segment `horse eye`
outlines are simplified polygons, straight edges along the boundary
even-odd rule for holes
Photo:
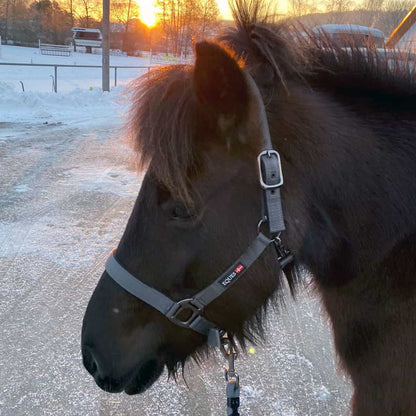
[[[176,204],[172,209],[171,214],[171,218],[175,220],[185,219],[189,219],[193,217],[194,213],[188,208],[181,204]]]

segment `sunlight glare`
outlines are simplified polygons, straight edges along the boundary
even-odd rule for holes
[[[139,18],[146,26],[151,27],[155,26],[157,22],[157,10],[155,6],[154,5],[154,1],[152,0],[136,0],[136,1],[139,6]]]

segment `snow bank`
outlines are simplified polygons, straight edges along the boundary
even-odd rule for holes
[[[87,90],[77,89],[68,93],[27,92],[17,91],[13,84],[0,81],[0,122],[15,123],[49,124],[50,123],[61,124],[92,125],[102,124],[104,119],[111,124],[117,124],[123,119],[119,116],[127,110],[126,101],[120,96],[125,87],[114,88],[109,92],[103,92],[98,87]]]
[[[1,49],[0,63],[7,65],[0,65],[0,79],[14,86],[17,91],[52,92],[55,79],[54,66],[35,66],[39,65],[57,65],[57,84],[58,92],[68,92],[78,88],[87,90],[101,87],[101,71],[102,55],[74,52],[69,56],[58,56],[42,55],[38,49],[3,45]],[[117,83],[114,68],[110,69],[110,86],[123,85],[148,72],[149,58],[121,56],[110,56],[110,66],[117,66]],[[84,68],[83,65],[96,66],[92,68]],[[70,65],[73,67],[63,67],[59,65]],[[10,64],[26,64],[24,66]],[[121,68],[126,66],[131,68]]]
[[[147,72],[147,68],[119,68],[117,72],[117,87],[115,87],[114,69],[110,70],[110,83],[111,89],[109,93],[101,91],[101,68],[81,68],[80,65],[101,65],[102,55],[79,53],[72,53],[70,57],[41,55],[39,49],[2,45],[0,63],[50,64],[55,65],[79,65],[72,68],[59,67],[57,79],[58,93],[51,92],[54,80],[54,67],[0,65],[0,122],[6,123],[27,122],[37,124],[58,123],[88,126],[94,126],[106,123],[120,123],[121,119],[120,114],[126,113],[126,102],[119,96],[126,84]],[[145,66],[149,64],[148,59],[144,58],[120,56],[110,56],[110,65],[129,66]]]

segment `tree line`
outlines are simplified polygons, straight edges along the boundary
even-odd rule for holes
[[[131,54],[139,50],[158,50],[176,55],[185,54],[190,50],[194,41],[212,34],[219,25],[219,10],[215,0],[157,0],[156,6],[160,9],[158,24],[153,28],[149,28],[140,21],[140,9],[135,0],[110,0],[110,9],[111,31],[110,39],[111,47],[123,50]],[[69,44],[72,39],[71,27],[101,28],[102,10],[102,0],[36,0],[32,1],[22,0],[0,0],[0,34],[3,42],[31,46],[36,44],[39,40],[44,43],[63,44]]]
[[[38,0],[34,1],[20,0],[0,0],[0,31],[3,41],[12,41],[23,44],[36,42],[38,38],[53,43],[64,43],[71,34],[71,28],[75,26],[90,27],[96,27],[97,23],[101,18],[100,14],[101,8],[100,0],[63,0],[59,2],[51,0]]]

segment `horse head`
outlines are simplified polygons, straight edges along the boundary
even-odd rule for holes
[[[174,301],[190,298],[214,282],[247,247],[257,235],[257,225],[261,217],[262,205],[256,161],[263,139],[265,114],[260,94],[239,60],[224,47],[214,43],[202,42],[196,45],[195,67],[173,67],[157,71],[136,93],[136,105],[133,120],[138,149],[148,169],[128,224],[117,249],[117,261],[133,276]],[[82,346],[84,365],[101,388],[110,392],[140,393],[149,387],[160,375],[165,365],[172,374],[191,356],[204,352],[207,338],[198,332],[176,325],[157,310],[122,288],[105,271],[92,296],[85,315],[82,333]],[[279,273],[274,253],[267,248],[264,255],[247,271],[244,277],[204,308],[203,317],[218,327],[234,335],[242,342],[260,328],[260,317],[264,310],[263,306],[279,286]]]

